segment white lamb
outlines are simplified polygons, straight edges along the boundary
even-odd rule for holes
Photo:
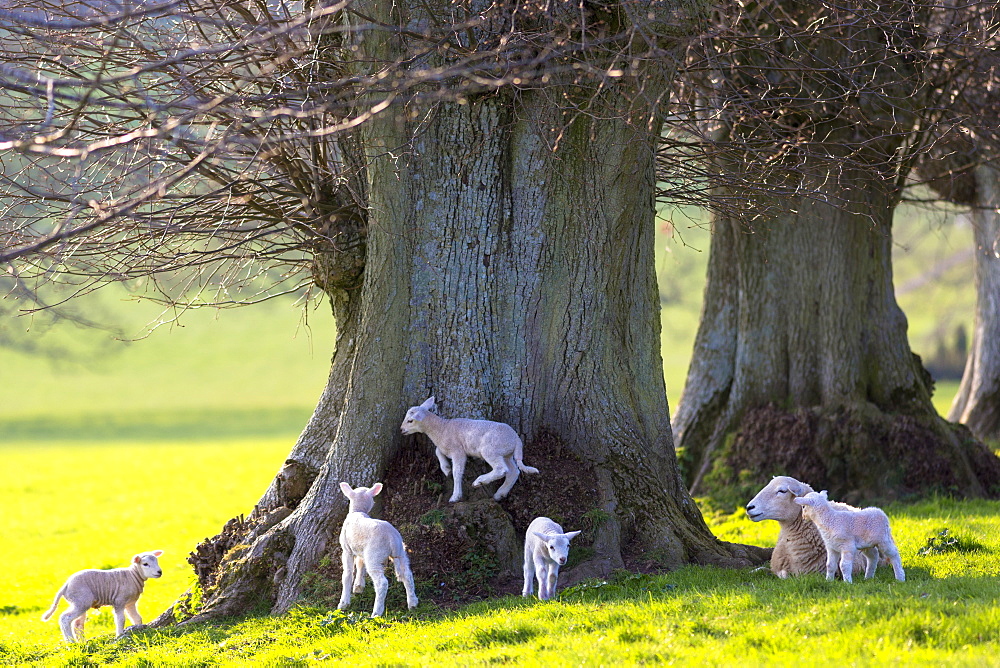
[[[491,471],[478,477],[473,483],[474,488],[507,476],[493,498],[498,501],[506,497],[521,473],[539,473],[538,469],[523,464],[523,443],[514,430],[507,424],[485,420],[460,418],[448,419],[435,415],[435,399],[432,395],[423,404],[408,409],[400,430],[405,435],[425,433],[435,445],[435,452],[445,477],[453,472],[454,486],[449,502],[456,502],[462,499],[462,479],[468,456],[482,458],[492,467]]]
[[[814,491],[811,486],[788,476],[775,476],[745,507],[751,521],[775,520],[780,524],[780,530],[770,563],[771,571],[780,578],[825,571],[826,549],[822,537],[814,524],[803,516],[802,507],[794,499]],[[860,573],[866,568],[867,558],[863,558],[854,564],[855,573]],[[852,506],[834,503],[848,510]]]
[[[845,582],[851,582],[855,554],[859,551],[868,558],[864,578],[869,579],[874,576],[879,560],[879,552],[887,558],[898,581],[904,581],[905,577],[899,552],[891,535],[888,517],[882,510],[872,507],[861,509],[845,509],[830,502],[825,491],[811,492],[795,500],[798,505],[803,505],[803,514],[815,524],[823,538],[827,550],[826,571],[827,580],[834,579],[839,559],[840,572]]]
[[[538,580],[538,599],[543,600],[550,600],[554,595],[556,588],[560,566],[565,564],[568,556],[570,540],[578,535],[580,531],[563,533],[560,525],[546,517],[537,517],[527,527],[525,540],[523,573],[524,577],[523,597],[530,597],[533,589],[533,578]]]
[[[157,558],[164,553],[161,549],[135,555],[129,567],[105,570],[88,569],[72,574],[57,593],[51,608],[42,617],[43,622],[49,620],[59,604],[60,598],[65,598],[70,605],[69,609],[60,616],[60,626],[64,638],[69,641],[82,640],[87,611],[109,605],[113,607],[116,627],[116,636],[122,636],[124,629],[126,612],[133,625],[143,624],[136,607],[136,603],[144,588],[145,581],[150,578],[159,578],[163,574]]]
[[[362,593],[365,585],[364,575],[366,570],[373,582],[376,593],[372,617],[379,617],[384,613],[388,582],[384,572],[387,560],[392,559],[397,580],[402,582],[406,591],[408,608],[412,609],[418,605],[418,599],[414,591],[414,583],[405,546],[399,531],[388,522],[371,518],[368,514],[374,505],[374,497],[379,494],[384,485],[377,483],[370,488],[362,487],[352,489],[348,483],[340,482],[341,489],[350,502],[348,514],[344,521],[340,536],[343,570],[342,584],[343,592],[337,609],[344,610],[350,605],[353,580],[353,593]]]

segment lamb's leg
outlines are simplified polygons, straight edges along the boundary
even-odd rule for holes
[[[548,563],[541,557],[534,558],[534,570],[538,586],[538,598],[541,600],[548,600],[549,594],[547,589],[548,579]]]
[[[123,607],[113,606],[113,612],[115,621],[116,633],[116,637],[120,637],[124,633],[125,625],[125,612]]]
[[[905,581],[905,573],[901,564],[901,558],[897,547],[891,538],[881,546],[883,552],[886,556],[893,570],[896,579],[901,582]]]
[[[77,619],[86,616],[89,606],[85,607],[77,605],[71,601],[69,609],[60,616],[60,627],[64,637],[68,641],[72,642],[76,639],[74,633]]]
[[[360,594],[364,591],[365,585],[365,568],[363,558],[357,555],[354,559],[354,572],[355,574],[353,586],[353,594]]]
[[[73,621],[73,625],[72,625],[74,637],[79,641],[84,640],[84,628],[87,617],[87,614],[85,613]]]
[[[494,495],[494,500],[499,501],[506,497],[517,480],[520,473],[512,454],[504,458],[504,462],[506,466],[506,478],[504,482]]]
[[[879,559],[879,551],[876,547],[872,547],[861,550],[861,553],[866,560],[865,567],[865,579],[870,579],[874,577],[877,567]]]
[[[452,473],[454,481],[453,493],[448,502],[456,502],[462,499],[462,480],[466,463],[467,456],[463,453],[456,453],[452,460]]]
[[[133,601],[126,604],[124,608],[125,613],[134,626],[142,625],[142,619],[137,609],[137,601]]]
[[[408,558],[404,550],[400,556],[393,558],[393,564],[397,580],[403,583],[407,596],[407,603],[408,609],[414,609],[418,604],[418,598],[415,593],[415,589],[413,577]]]
[[[522,591],[522,596],[526,598],[532,594],[535,575],[534,562],[533,564],[532,556],[528,548],[526,546],[523,563],[523,571],[524,583]]]
[[[435,448],[435,455],[437,456],[441,470],[444,474],[446,476],[450,475],[451,471],[451,464],[448,459],[440,449]]]
[[[386,597],[388,586],[388,580],[384,572],[385,563],[374,563],[378,560],[371,560],[365,559],[368,573],[372,580],[376,595],[372,613],[372,617],[379,617],[384,614]]]
[[[487,483],[497,480],[506,475],[508,470],[503,457],[491,455],[484,458],[488,464],[493,468],[490,471],[476,478],[473,483],[473,487],[478,487]]]
[[[342,595],[338,607],[339,610],[344,610],[349,606],[351,599],[351,589],[354,578],[354,572],[355,560],[346,547],[342,542],[341,546],[342,550]]]
[[[826,578],[829,582],[835,578],[839,555],[829,547],[827,547],[826,574]]]
[[[555,563],[550,563],[547,575],[547,587],[548,599],[554,598],[558,581],[559,565]]]
[[[851,549],[846,549],[841,553],[840,562],[840,568],[843,579],[846,583],[852,583],[852,574],[855,550]]]

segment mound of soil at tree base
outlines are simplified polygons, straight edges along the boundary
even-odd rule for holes
[[[937,492],[958,496],[974,496],[965,477],[970,471],[986,495],[1000,496],[1000,460],[962,425],[950,425],[935,418],[883,413],[874,406],[844,406],[834,409],[802,408],[791,411],[782,410],[772,404],[748,411],[734,436],[729,439],[706,481],[710,496],[727,505],[741,505],[751,498],[775,475],[788,475],[808,483],[816,489],[828,489],[832,498],[856,504],[864,504]]]
[[[573,541],[568,564],[561,569],[560,580],[565,580],[573,565],[593,554],[594,530],[599,530],[601,514],[597,509],[598,489],[592,472],[554,438],[546,435],[525,446],[524,464],[540,469],[540,474],[521,474],[507,498],[498,503],[491,499],[502,480],[473,489],[472,481],[490,468],[484,461],[469,458],[463,481],[464,500],[454,504],[447,502],[452,490],[451,477],[442,474],[431,442],[422,436],[408,440],[390,465],[373,516],[392,522],[400,531],[407,546],[419,597],[449,607],[499,595],[520,593],[522,586],[523,541],[526,527],[534,517],[547,516],[561,525],[565,531],[580,530],[584,533]],[[338,547],[326,574],[337,582],[339,596],[340,558]],[[390,608],[395,588],[402,602],[401,587],[390,587]]]

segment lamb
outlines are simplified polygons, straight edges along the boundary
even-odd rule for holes
[[[906,581],[899,552],[891,535],[888,518],[882,510],[872,507],[861,509],[845,508],[828,500],[827,490],[818,493],[813,491],[794,500],[803,507],[803,515],[817,526],[826,547],[826,580],[834,579],[839,558],[840,571],[845,582],[851,583],[854,559],[858,550],[867,557],[865,580],[874,576],[879,560],[879,551],[887,558],[898,581]]]
[[[582,532],[578,531],[563,533],[560,525],[546,517],[537,517],[528,526],[525,539],[523,574],[524,580],[522,596],[528,598],[533,592],[533,578],[538,580],[538,599],[543,600],[550,600],[554,595],[556,588],[560,566],[565,564],[568,556],[570,540]]]
[[[453,503],[462,499],[462,479],[468,455],[483,459],[492,467],[491,471],[476,478],[472,486],[478,487],[505,476],[505,481],[492,497],[498,502],[506,497],[522,472],[529,473],[539,473],[538,469],[523,464],[523,443],[514,430],[507,424],[492,421],[462,418],[446,419],[436,415],[435,397],[432,396],[420,405],[409,408],[401,426],[402,434],[426,433],[436,447],[435,452],[445,477],[453,472],[454,486],[449,501]]]
[[[384,572],[387,560],[392,559],[397,580],[402,582],[406,591],[408,609],[418,606],[418,599],[414,591],[414,583],[407,553],[400,532],[388,522],[371,518],[368,514],[374,505],[374,497],[380,493],[383,487],[382,483],[376,483],[371,488],[361,487],[354,489],[346,482],[340,482],[341,489],[350,502],[348,514],[344,521],[340,535],[343,570],[342,585],[343,589],[338,609],[345,610],[350,604],[353,584],[353,593],[362,593],[365,585],[364,574],[366,569],[374,584],[376,596],[371,617],[378,617],[384,614],[388,582]]]
[[[771,571],[781,579],[806,573],[823,572],[826,559],[826,548],[817,527],[803,516],[801,505],[795,503],[795,499],[813,491],[812,486],[787,476],[775,476],[745,507],[751,521],[775,520],[779,522],[780,531],[770,562]],[[859,573],[866,567],[867,557],[854,564],[855,571]],[[847,509],[852,507],[845,504],[835,504]]]
[[[71,575],[57,593],[51,608],[42,617],[43,622],[49,620],[57,607],[61,598],[65,598],[70,605],[69,609],[60,616],[60,625],[63,636],[67,641],[82,640],[86,615],[89,609],[109,605],[113,607],[116,627],[116,637],[124,633],[125,613],[135,626],[143,623],[136,607],[136,603],[144,588],[145,581],[150,578],[159,578],[163,574],[157,558],[164,553],[161,549],[134,555],[129,567],[106,570],[86,569]]]

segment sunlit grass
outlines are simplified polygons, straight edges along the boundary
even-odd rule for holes
[[[448,612],[424,601],[413,613],[390,608],[384,620],[370,620],[361,608],[343,615],[326,607],[302,607],[283,617],[254,617],[215,624],[143,632],[116,642],[109,612],[90,615],[87,643],[73,646],[61,642],[56,624],[38,620],[66,575],[83,567],[120,566],[138,549],[165,548],[163,579],[148,583],[139,608],[150,619],[188,587],[192,576],[184,558],[197,541],[216,532],[226,519],[246,510],[257,498],[290,444],[279,439],[214,443],[14,444],[0,448],[0,468],[17,473],[0,481],[0,497],[20,501],[8,507],[4,522],[5,546],[0,559],[0,663],[34,665],[310,665],[314,663],[425,666],[512,663],[529,666],[616,665],[673,662],[689,665],[770,665],[808,661],[860,665],[991,665],[1000,650],[1000,502],[935,499],[887,506],[908,578],[897,584],[888,568],[881,568],[875,580],[848,585],[816,575],[781,581],[765,570],[735,570],[690,566],[659,577],[622,573],[563,590],[559,601],[546,603],[506,596]],[[771,545],[778,531],[774,522],[753,523],[738,512],[706,514],[714,533],[724,540]],[[938,552],[920,553],[944,528],[959,542]]]
[[[0,639],[16,637],[54,643],[59,636],[56,623],[43,624],[38,620],[67,576],[80,569],[127,566],[131,556],[143,550],[163,549],[164,578],[149,582],[138,608],[148,620],[168,607],[189,586],[193,573],[185,558],[198,542],[217,533],[229,518],[249,511],[280,466],[292,443],[284,438],[264,440],[160,442],[68,443],[9,442],[0,447],[0,497],[3,501],[2,526],[3,548],[0,552]],[[109,609],[104,609],[87,623],[90,636],[114,629]]]

